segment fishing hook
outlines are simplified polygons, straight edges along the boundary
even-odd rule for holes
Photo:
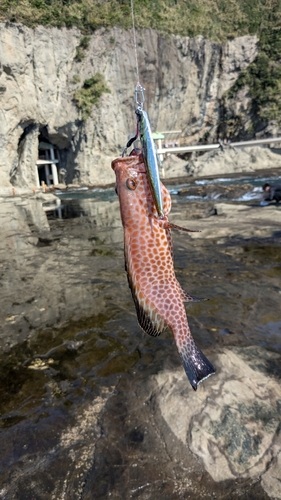
[[[135,89],[135,101],[137,106],[136,111],[142,111],[144,102],[145,102],[145,98],[144,94],[145,88],[139,83],[137,83]],[[135,136],[130,139],[124,148],[122,152],[122,156],[123,158],[126,154],[127,150],[138,137],[139,133],[138,123]]]
[[[132,145],[134,141],[138,138],[139,132],[138,124],[137,123],[136,135],[130,139],[129,140],[124,148],[122,152],[122,157],[124,157],[126,153],[128,148]]]
[[[135,101],[138,107],[143,108],[143,105],[145,101],[145,97],[144,94],[145,88],[139,83],[138,82],[135,88]]]

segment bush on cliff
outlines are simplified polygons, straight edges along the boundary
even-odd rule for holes
[[[93,106],[98,103],[100,98],[103,93],[109,93],[110,91],[106,85],[104,78],[100,73],[96,73],[95,75],[85,81],[82,88],[75,91],[74,96],[74,100],[77,106],[80,110],[82,114],[82,119],[85,120],[90,116]]]
[[[259,37],[259,52],[256,58],[240,75],[238,79],[224,97],[225,111],[223,128],[226,136],[239,137],[246,132],[248,137],[252,136],[256,129],[262,128],[269,121],[275,120],[278,125],[281,125],[281,2],[278,0],[265,0],[262,11],[263,17],[256,31]],[[247,111],[250,112],[252,121],[251,130],[243,131],[244,127],[244,123],[243,116],[234,116],[228,117],[227,106],[227,102],[228,98],[235,99],[238,91],[246,87],[251,98],[250,107]],[[253,12],[258,8],[258,1],[257,5]]]

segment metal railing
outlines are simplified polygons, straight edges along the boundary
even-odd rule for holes
[[[226,143],[220,142],[222,143],[208,144],[200,144],[193,146],[168,147],[161,147],[163,146],[157,148],[157,153],[160,155],[171,153],[177,154],[180,153],[198,151],[205,151],[214,150],[219,148],[236,147],[248,147],[261,145],[266,144],[270,144],[281,143],[281,137],[276,137],[278,138],[273,138],[261,139],[246,141],[234,142]]]

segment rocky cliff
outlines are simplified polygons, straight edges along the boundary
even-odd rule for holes
[[[55,145],[58,149],[60,164],[67,172],[67,182],[78,182],[87,184],[104,185],[115,181],[109,165],[111,160],[120,154],[130,134],[135,131],[134,99],[134,89],[136,82],[136,64],[132,32],[115,28],[110,30],[101,29],[91,36],[83,58],[77,58],[77,49],[83,35],[76,29],[63,29],[39,27],[32,29],[19,24],[1,23],[0,28],[0,178],[1,186],[34,186],[36,182],[36,162],[38,158],[38,140],[45,140]],[[145,30],[137,33],[137,50],[140,73],[140,80],[146,91],[145,107],[148,112],[153,130],[181,130],[184,137],[189,137],[193,144],[200,139],[211,140],[216,138],[222,94],[234,83],[242,69],[253,61],[257,53],[257,38],[248,36],[237,38],[222,45],[205,39],[200,36],[194,39],[176,36],[163,36],[152,30]],[[98,72],[103,74],[110,92],[101,96],[99,104],[93,107],[91,116],[84,122],[73,98],[74,92],[83,86],[85,80]]]

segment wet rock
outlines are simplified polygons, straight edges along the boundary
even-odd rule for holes
[[[159,371],[159,355],[148,371],[154,372],[149,377],[139,374],[127,381],[121,380],[117,387],[118,393],[107,402],[99,420],[103,430],[103,439],[97,442],[94,455],[94,466],[89,469],[82,499],[91,500],[94,491],[96,498],[110,498],[117,500],[121,490],[124,498],[134,497],[144,500],[151,498],[159,499],[205,499],[211,495],[218,499],[252,498],[266,500],[270,497],[276,484],[274,464],[278,456],[280,442],[279,429],[279,411],[280,389],[278,380],[270,375],[270,363],[280,363],[280,356],[261,349],[225,349],[213,358],[217,368],[217,374],[200,385],[196,393],[191,390],[182,369],[176,369],[176,358],[169,357]],[[265,471],[267,491],[260,484],[260,476]],[[260,360],[260,366],[256,368],[257,355]],[[245,371],[245,379],[241,377],[241,370]]]
[[[96,397],[93,402],[83,405],[79,410],[79,415],[74,416],[64,408],[60,408],[55,415],[50,415],[48,410],[42,412],[38,421],[32,422],[27,428],[24,421],[19,422],[18,431],[27,432],[25,437],[20,444],[15,426],[8,432],[10,440],[5,440],[2,450],[7,461],[13,461],[12,456],[16,451],[18,458],[18,463],[12,466],[14,480],[10,482],[8,469],[1,459],[0,461],[1,477],[0,481],[2,498],[17,498],[21,500],[32,498],[39,500],[57,500],[62,497],[71,500],[83,498],[83,491],[88,469],[92,466],[95,449],[95,444],[101,437],[101,431],[98,421],[100,413],[107,400],[114,391],[106,388],[101,395]],[[52,390],[54,399],[61,399],[61,393],[54,383],[49,385],[50,393]]]
[[[277,455],[273,459],[271,464],[269,470],[265,472],[262,476],[262,481],[261,483],[263,488],[270,497],[276,499],[280,499],[281,497],[280,485],[281,481],[281,452],[277,450]]]
[[[200,385],[195,394],[190,387],[175,352],[171,354],[171,344],[164,351],[170,353],[164,360],[160,350],[151,359],[151,349],[142,342],[139,347],[142,357],[127,377],[111,378],[111,387],[101,389],[105,379],[99,383],[98,395],[82,362],[91,354],[86,345],[80,346],[82,353],[71,361],[74,369],[67,378],[59,365],[55,365],[55,370],[42,360],[30,366],[28,373],[36,371],[37,385],[41,376],[45,391],[44,404],[40,407],[41,392],[35,396],[38,400],[31,418],[20,418],[19,412],[12,411],[1,420],[2,432],[1,491],[8,498],[24,499],[32,496],[39,500],[62,498],[88,500],[114,499],[135,497],[144,500],[152,499],[207,499],[210,493],[218,499],[254,498],[260,500],[280,497],[278,490],[280,437],[279,433],[280,391],[280,356],[257,347],[224,349],[212,357],[218,373]],[[65,351],[58,346],[57,354],[66,362]],[[96,347],[103,347],[96,333]],[[84,398],[80,398],[83,387],[87,389]],[[90,331],[84,331],[86,338],[90,339]],[[272,366],[279,369],[272,375]],[[46,356],[54,356],[50,350]]]
[[[205,188],[205,185],[204,187],[200,186],[192,186],[188,187],[184,187],[179,189],[178,194],[180,196],[195,196],[202,197],[202,198],[206,196],[207,192]]]
[[[73,224],[74,230],[69,224],[69,234],[65,234],[60,220],[58,220],[58,230],[51,231],[41,200],[16,198],[0,203],[1,227],[0,254],[1,304],[0,349],[6,349],[27,338],[32,331],[59,323],[71,318],[82,318],[87,309],[86,316],[91,316],[94,310],[93,301],[88,298],[95,296],[95,307],[105,301],[98,287],[91,284],[91,278],[98,277],[99,273],[108,273],[111,266],[115,266],[116,253],[111,245],[104,247],[101,227],[95,239],[91,240],[87,237],[94,238],[96,224],[113,225],[116,218],[117,201],[112,208],[110,202],[103,205],[96,203],[94,213]],[[122,241],[122,235],[120,231],[120,220],[110,231],[110,241]],[[83,226],[84,237],[80,238]],[[50,194],[47,198],[57,198]]]
[[[215,184],[208,184],[204,186],[196,186],[184,187],[179,190],[178,193],[179,196],[194,197],[202,198],[208,197],[209,199],[220,200],[227,199],[231,200],[240,199],[243,195],[252,191],[252,186],[248,184],[238,185],[224,186],[217,183]]]
[[[46,213],[43,208],[42,202],[39,202],[35,199],[29,199],[24,208],[26,215],[26,219],[30,228],[36,230],[40,232],[43,231],[47,231],[50,229]],[[56,198],[54,196],[52,202],[56,202]]]
[[[78,350],[83,345],[83,341],[67,341],[62,344],[57,346],[46,353],[42,354],[37,354],[30,359],[28,359],[24,362],[24,366],[33,367],[34,369],[35,363],[39,363],[40,367],[40,361],[42,362],[45,360],[52,363],[55,361],[67,356],[71,356],[76,355]]]
[[[281,390],[279,380],[281,373],[279,368],[278,377],[272,377],[271,367],[280,362],[280,355],[255,347],[225,349],[212,360],[218,372],[199,387],[197,393],[192,393],[185,387],[186,381],[182,373],[162,372],[156,376],[159,394],[156,398],[163,417],[177,438],[188,447],[202,460],[205,468],[216,482],[240,477],[251,478],[264,474],[262,484],[268,494],[281,499],[280,486],[278,495],[276,495],[276,473],[281,441],[280,426]]]
[[[268,237],[280,234],[281,220],[281,211],[276,206],[260,207],[240,204],[222,203],[213,203],[218,217],[214,217],[210,218],[206,216],[200,219],[200,223],[196,229],[200,229],[201,233],[190,233],[190,237],[194,239],[199,238],[209,238],[240,237],[244,238],[259,237]],[[173,213],[170,220],[176,220]],[[183,211],[182,216],[185,216]]]
[[[199,219],[205,219],[217,215],[217,210],[214,203],[205,201],[207,202],[201,203],[200,202],[189,204],[188,207],[181,205],[183,204],[178,204],[174,203],[173,211],[169,218],[175,222],[178,221],[184,221],[185,226],[190,223],[186,221],[189,221]]]

